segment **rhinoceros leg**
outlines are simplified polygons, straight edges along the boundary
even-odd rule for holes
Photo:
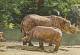
[[[34,45],[30,42],[32,41],[29,41],[29,46],[33,46]]]
[[[56,45],[54,49],[54,51],[58,51],[60,44],[60,42],[56,42],[55,45]]]
[[[23,45],[27,45],[25,44],[29,43],[29,46],[33,46],[33,43],[32,45],[31,41],[24,40],[23,43]]]
[[[23,45],[26,45],[27,43],[23,41]]]
[[[49,46],[52,46],[52,42],[51,43],[50,41]]]
[[[32,45],[31,40],[27,41],[26,39],[24,40],[23,41],[23,45],[27,45],[25,44],[29,43],[29,46],[33,46],[33,43]]]
[[[28,42],[27,39],[25,39],[26,36],[27,38],[27,36],[24,32],[24,36],[25,41],[23,41],[23,45],[27,45],[25,44],[29,43],[29,46],[33,46],[32,42],[31,44],[31,39],[28,38]]]
[[[43,51],[44,50],[43,41],[39,40],[39,49],[40,47]]]

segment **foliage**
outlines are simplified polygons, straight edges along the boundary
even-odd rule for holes
[[[19,26],[20,23],[22,19],[25,15],[35,13],[35,14],[46,15],[53,15],[51,14],[57,15],[57,11],[60,12],[61,17],[62,16],[67,16],[70,9],[71,9],[72,5],[76,4],[80,4],[80,0],[44,0],[44,4],[43,2],[39,8],[38,4],[35,2],[38,0],[0,0],[0,25],[1,23],[0,28],[4,27],[5,28],[10,28],[8,27],[13,28],[15,28],[13,27]],[[13,24],[11,27],[11,22]]]

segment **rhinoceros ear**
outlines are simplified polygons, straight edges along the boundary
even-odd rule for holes
[[[67,17],[66,16],[63,18],[67,20]]]

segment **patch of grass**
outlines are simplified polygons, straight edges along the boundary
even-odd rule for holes
[[[61,41],[62,45],[74,45],[77,44],[75,45],[80,44],[80,33],[70,35],[68,34],[63,33],[62,39],[62,43]],[[21,29],[16,29],[10,30],[11,29],[7,30],[4,31],[6,39],[12,41],[20,41],[22,37],[20,30]]]
[[[74,34],[69,34],[71,35],[67,34],[64,33],[62,39],[63,37],[62,44],[63,45],[80,45],[80,33]]]
[[[12,41],[17,41],[21,40],[22,35],[21,34],[20,30],[19,29],[15,29],[11,30],[12,29],[9,29],[4,31],[6,39]]]

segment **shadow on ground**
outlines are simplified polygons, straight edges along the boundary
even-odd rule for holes
[[[25,46],[17,45],[15,46],[8,46],[5,48],[12,49],[16,49],[23,50],[32,51],[45,52],[50,53],[54,53],[56,51],[52,51],[55,49],[54,48],[53,46],[46,46],[45,45],[44,50],[42,50],[37,46]],[[69,51],[69,50],[61,48],[57,51],[65,51],[65,52]]]

